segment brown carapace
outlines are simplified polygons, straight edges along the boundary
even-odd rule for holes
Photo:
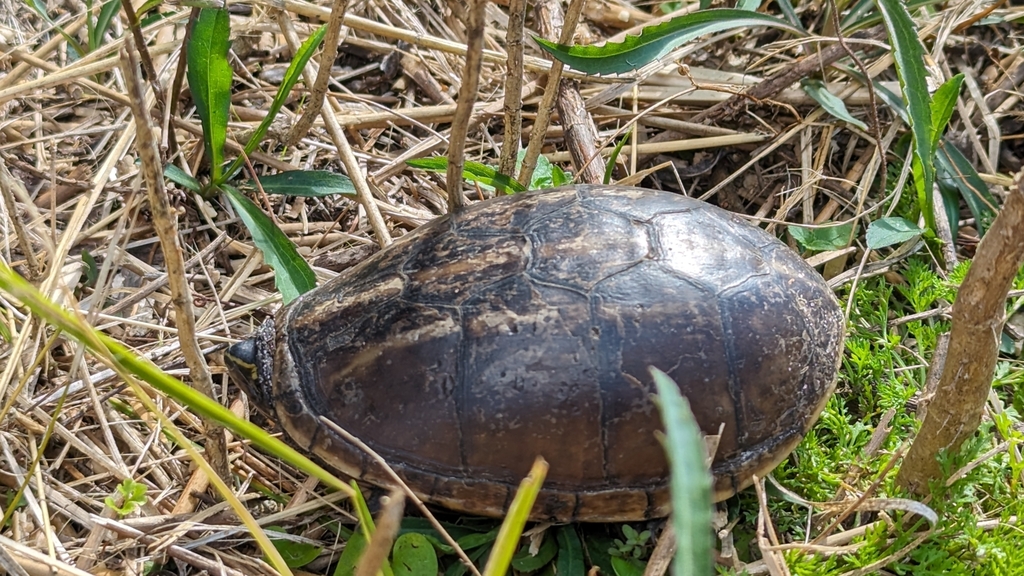
[[[457,215],[438,218],[285,308],[251,339],[231,347],[233,370],[294,442],[344,473],[383,486],[390,482],[379,466],[320,420],[330,420],[371,446],[425,500],[466,513],[501,516],[536,456],[544,456],[551,468],[531,517],[556,521],[626,521],[662,516],[668,513],[668,466],[656,433],[661,427],[649,366],[659,367],[677,382],[705,433],[723,433],[712,467],[715,499],[724,499],[750,484],[752,476],[769,472],[792,451],[816,419],[833,390],[844,334],[842,310],[822,278],[784,243],[726,211],[683,196],[635,188],[585,185],[502,197],[475,204]]]

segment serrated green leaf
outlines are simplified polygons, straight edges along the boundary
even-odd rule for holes
[[[356,567],[361,556],[366,547],[367,540],[361,531],[357,531],[348,539],[333,573],[333,576],[354,576]]]
[[[199,13],[194,25],[188,46],[187,65],[187,74],[190,90],[202,125],[206,152],[211,164],[212,182],[223,183],[223,152],[225,143],[230,103],[230,91],[232,79],[232,72],[227,56],[229,47],[230,25],[228,10],[204,8]]]
[[[491,187],[506,194],[525,191],[525,187],[512,178],[499,172],[494,168],[478,162],[467,161],[464,165],[462,177],[468,181],[475,182]],[[429,158],[413,159],[406,162],[410,167],[441,173],[446,173],[448,162],[446,157],[433,157]]]
[[[541,568],[550,563],[558,552],[558,545],[555,539],[549,534],[544,537],[542,544],[535,555],[531,554],[529,545],[524,545],[520,549],[513,557],[511,563],[512,568],[520,572],[533,572]]]
[[[929,230],[935,229],[932,190],[935,176],[932,133],[934,129],[931,108],[931,97],[928,89],[924,47],[919,38],[913,21],[902,0],[877,0],[892,47],[896,69],[907,108],[910,125],[913,136],[913,171],[919,206]]]
[[[866,233],[866,240],[868,248],[873,250],[901,243],[921,235],[924,231],[915,224],[902,217],[888,217],[871,222]]]
[[[788,231],[804,250],[821,251],[836,250],[846,247],[850,240],[853,229],[853,222],[812,228],[795,225],[788,225]]]
[[[706,34],[725,30],[757,26],[764,26],[780,28],[802,37],[806,35],[803,30],[779,18],[747,10],[729,9],[704,10],[674,18],[666,22],[644,28],[638,36],[627,36],[623,42],[609,43],[599,46],[566,46],[537,37],[533,37],[543,49],[560,61],[588,74],[615,74],[637,69],[664,56],[685,42]]]
[[[321,547],[312,544],[308,542],[301,542],[289,539],[275,538],[269,535],[275,533],[288,534],[283,528],[277,527],[266,527],[271,542],[278,551],[288,567],[293,568],[300,568],[308,564],[317,558],[322,551]]]
[[[813,99],[827,112],[834,117],[838,119],[858,127],[863,130],[867,130],[867,124],[852,116],[841,99],[830,92],[824,82],[819,79],[811,78],[806,78],[801,81],[801,86],[805,92]]]
[[[253,238],[253,242],[263,254],[265,262],[275,270],[275,284],[282,295],[282,300],[287,304],[316,286],[316,277],[312,270],[296,250],[295,246],[263,211],[239,191],[229,186],[223,186],[226,195]]]
[[[677,385],[670,377],[652,366],[650,370],[657,388],[660,412],[665,428],[665,446],[670,468],[670,486],[673,515],[671,519],[677,539],[677,549],[673,564],[673,575],[680,576],[699,574],[712,574],[712,556],[713,546],[711,528],[712,517],[711,474],[706,464],[707,452],[700,430],[687,401],[681,394]],[[613,566],[618,574],[619,569],[613,556]]]
[[[564,525],[556,528],[556,537],[558,548],[555,573],[559,575],[581,575],[586,573],[586,569],[582,544],[574,526],[570,525]]]
[[[295,170],[261,177],[259,182],[264,191],[269,194],[309,197],[324,197],[338,195],[355,195],[356,191],[352,182],[347,176],[327,171],[311,171]],[[255,186],[255,182],[249,181],[250,185]]]
[[[245,156],[250,155],[257,147],[264,137],[298,81],[304,68],[322,41],[326,33],[326,25],[323,25],[307,38],[297,51],[288,68],[269,108],[267,114],[250,137],[244,148],[244,154],[236,158],[225,173],[224,178],[229,178],[240,168]]]
[[[392,567],[395,576],[436,576],[438,572],[438,559],[435,549],[424,535],[416,533],[407,533],[399,537],[395,542],[392,553]]]
[[[932,136],[932,145],[933,151],[937,148],[955,108],[960,89],[964,78],[964,74],[958,74],[942,84],[936,91],[932,98],[931,109],[933,127]]]
[[[167,164],[164,170],[164,176],[170,180],[194,192],[201,192],[201,186],[200,182],[175,164]]]

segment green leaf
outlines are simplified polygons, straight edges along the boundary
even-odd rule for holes
[[[611,564],[616,576],[642,576],[644,572],[644,565],[638,560],[631,558],[625,558],[617,556],[611,556]],[[685,573],[673,572],[678,576]],[[706,574],[711,574],[714,572],[706,572]],[[696,573],[687,573],[690,574],[698,574]]]
[[[934,93],[931,104],[931,111],[933,127],[932,138],[932,145],[933,151],[937,148],[947,125],[955,109],[957,98],[964,78],[964,74],[958,74],[942,84]]]
[[[536,166],[528,189],[533,190],[537,190],[555,188],[567,184],[570,180],[565,174],[560,167],[552,163],[542,155],[538,157]],[[525,156],[525,149],[523,153]]]
[[[285,304],[289,303],[299,296],[315,287],[316,278],[312,270],[296,250],[295,246],[263,211],[239,191],[229,186],[222,187],[230,202],[252,236],[255,244],[261,251],[267,264],[275,270],[275,282]]]
[[[844,102],[836,96],[830,92],[824,82],[819,79],[811,78],[806,78],[801,81],[801,86],[805,92],[813,99],[827,112],[834,117],[838,119],[858,127],[863,130],[867,130],[867,125],[860,120],[852,116],[846,107]]]
[[[897,72],[907,109],[913,138],[913,172],[919,207],[925,219],[927,229],[935,229],[932,190],[935,176],[933,138],[934,127],[931,110],[931,98],[928,89],[924,47],[919,38],[913,21],[902,0],[877,0],[892,46]]]
[[[570,183],[571,179],[566,174],[559,166],[551,163],[545,156],[542,155],[537,158],[537,163],[527,190],[536,190],[556,188]],[[516,172],[518,172],[521,166],[527,150],[520,149],[517,156],[516,167]]]
[[[538,458],[534,463],[528,476],[520,483],[512,502],[499,529],[499,532],[484,569],[483,576],[504,576],[507,572],[524,528],[547,473],[548,465],[543,459]]]
[[[167,164],[164,170],[164,176],[170,180],[194,192],[201,192],[202,188],[200,182],[175,164]]]
[[[480,547],[472,551],[466,551],[469,559],[475,565],[479,565],[479,560],[490,554],[491,550],[491,545]],[[463,562],[453,562],[445,572],[445,576],[462,576],[468,572],[468,569]]]
[[[135,481],[130,478],[126,478],[116,488],[117,492],[121,497],[121,504],[118,505],[117,500],[110,496],[106,497],[104,501],[106,506],[117,512],[119,515],[124,516],[130,514],[146,502],[146,485]]]
[[[227,56],[229,46],[230,24],[228,10],[203,8],[196,19],[188,46],[187,73],[190,90],[202,123],[205,149],[211,164],[212,181],[216,186],[223,182],[223,152],[226,139],[232,77],[232,72]]]
[[[659,405],[665,429],[665,445],[670,468],[670,486],[673,515],[671,519],[677,539],[677,549],[673,564],[673,575],[713,574],[712,561],[712,477],[706,463],[707,451],[698,425],[687,401],[680,393],[678,386],[670,377],[656,368],[650,367],[658,393]],[[613,566],[620,575],[619,568],[613,556]]]
[[[818,251],[838,250],[847,246],[852,235],[853,223],[848,223],[810,228],[796,225],[788,225],[788,231],[793,237],[805,250]]]
[[[582,544],[574,526],[564,525],[556,528],[556,537],[558,548],[556,563],[556,575],[581,575],[586,573]]]
[[[494,542],[497,537],[499,529],[497,528],[485,533],[476,533],[467,535],[456,540],[460,547],[464,550],[468,550],[480,547]]]
[[[580,528],[583,533],[583,542],[586,555],[592,565],[599,567],[602,574],[614,574],[614,570],[611,564],[611,556],[608,550],[613,547],[614,541],[605,531],[599,531],[593,528],[584,526]]]
[[[309,171],[295,170],[261,177],[259,183],[265,192],[269,194],[309,197],[324,197],[338,195],[355,195],[356,191],[352,182],[347,176],[327,171]],[[255,188],[255,183],[249,182]]]
[[[901,243],[921,235],[924,231],[912,222],[901,217],[888,217],[871,222],[866,233],[866,240],[868,248],[873,250]]]
[[[629,138],[633,131],[632,126],[622,137],[614,147],[607,161],[603,178],[603,184],[610,184],[612,179],[617,159],[623,147]]]
[[[638,36],[627,36],[623,42],[605,44],[601,46],[572,46],[562,45],[537,37],[533,37],[543,49],[560,61],[588,74],[615,74],[637,69],[664,56],[677,47],[690,40],[706,34],[724,30],[755,26],[766,26],[784,29],[802,37],[807,35],[803,30],[775,17],[747,10],[729,9],[717,9],[700,11],[674,18],[660,24],[644,28]]]
[[[142,5],[137,8],[136,13],[136,18],[141,21],[146,14],[151,11],[157,8],[162,4],[163,4],[164,0],[146,0]]]
[[[108,0],[102,7],[94,25],[89,31],[89,48],[90,52],[95,50],[101,46],[104,36],[109,29],[114,16],[117,14],[121,6],[120,0]]]
[[[354,576],[357,564],[366,547],[367,540],[361,531],[357,530],[351,536],[346,543],[332,576]]]
[[[489,186],[506,194],[525,191],[525,187],[512,178],[499,172],[495,169],[482,163],[466,161],[463,170],[463,177],[468,181],[477,182],[485,186]],[[446,173],[448,163],[446,157],[433,157],[429,158],[413,159],[406,161],[409,166],[433,172]]]
[[[392,566],[395,576],[436,576],[438,572],[438,560],[437,555],[432,545],[424,535],[416,533],[408,533],[399,537],[395,542],[392,553]]]
[[[940,141],[937,157],[938,162],[940,183],[957,188],[964,199],[976,221],[976,227],[982,236],[996,215],[993,209],[998,204],[991,194],[987,185],[982,179],[972,164],[963,155],[956,146],[944,141]]]
[[[322,548],[311,543],[271,537],[270,540],[285,561],[286,565],[291,568],[299,568],[308,564],[317,558],[322,551]],[[285,529],[278,527],[267,527],[266,532],[271,533],[278,532],[276,533],[286,534]]]
[[[326,25],[324,25],[306,39],[297,51],[286,72],[266,115],[257,128],[250,137],[244,148],[244,154],[236,158],[226,172],[228,178],[240,168],[245,156],[250,155],[257,147],[264,137],[298,81],[304,68],[322,41],[326,33]]]
[[[555,557],[558,551],[558,545],[555,539],[550,534],[545,536],[541,545],[537,551],[536,555],[530,554],[530,545],[523,545],[520,549],[513,557],[511,563],[512,568],[520,572],[533,572],[543,567],[551,562]]]

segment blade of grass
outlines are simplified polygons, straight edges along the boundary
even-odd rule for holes
[[[120,7],[120,0],[108,0],[102,7],[93,27],[89,31],[89,51],[94,51],[100,47],[104,36],[109,29],[113,19],[116,15]]]
[[[529,474],[521,483],[507,514],[501,526],[496,540],[484,570],[483,576],[503,576],[508,573],[510,564],[520,539],[531,510],[546,476],[549,464],[542,458],[537,458],[533,465]]]
[[[321,26],[317,31],[310,35],[297,51],[287,70],[264,119],[250,137],[244,148],[244,153],[236,158],[222,176],[223,181],[215,180],[215,184],[221,184],[233,175],[241,166],[245,157],[249,155],[254,151],[269,129],[299,79],[304,68],[315,51],[322,41],[327,30],[326,26]]]
[[[187,65],[187,76],[191,93],[202,124],[205,149],[211,164],[212,183],[223,182],[224,149],[230,103],[230,90],[232,79],[232,72],[227,56],[229,46],[230,24],[228,10],[204,8],[200,12],[195,24],[188,44]]]
[[[613,176],[618,157],[623,147],[632,134],[634,128],[630,128],[621,138],[614,147],[607,162],[603,179],[603,184],[610,184]]]
[[[711,475],[707,466],[707,450],[701,436],[701,432],[686,399],[681,395],[675,382],[663,372],[652,367],[651,372],[658,391],[659,404],[666,433],[664,442],[670,466],[670,482],[672,506],[672,522],[678,545],[672,572],[677,576],[686,576],[698,574],[712,574],[712,522]]]

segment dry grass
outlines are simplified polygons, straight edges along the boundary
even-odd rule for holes
[[[97,51],[73,61],[55,29],[18,0],[1,0],[0,13],[0,179],[7,194],[0,208],[4,259],[60,303],[180,378],[189,377],[177,341],[166,272],[136,161],[135,134],[117,53],[126,29],[120,19]],[[0,294],[0,321],[12,338],[1,344],[0,483],[12,491],[27,485],[23,501],[2,529],[0,546],[32,573],[141,573],[147,559],[173,557],[186,573],[264,574],[268,569],[225,506],[209,499],[202,478],[112,373]],[[720,33],[686,45],[661,64],[615,80],[566,72],[580,104],[566,109],[593,125],[595,141],[575,141],[556,112],[544,130],[543,154],[568,169],[573,152],[610,149],[631,125],[637,127],[615,170],[620,182],[686,192],[756,219],[778,233],[786,223],[858,222],[865,226],[883,200],[872,183],[881,168],[871,133],[840,125],[790,82],[754,99],[736,95],[775,75],[799,68],[797,62],[829,45],[775,43],[775,32]],[[448,208],[444,179],[409,170],[404,160],[446,152],[465,53],[462,1],[352,0],[328,99],[337,134],[319,117],[295,146],[280,145],[304,108],[305,87],[296,90],[266,144],[251,159],[258,172],[314,168],[346,173],[357,164],[367,185],[362,204],[349,198],[259,198],[324,280]],[[1020,88],[1024,71],[1020,24],[1002,23],[959,29],[986,7],[966,1],[919,22],[928,35],[936,70],[968,76],[953,126],[955,138],[989,183],[999,184],[1022,164]],[[220,401],[245,414],[244,396],[226,378],[220,352],[280,304],[271,277],[227,204],[172,190],[200,338]],[[250,13],[232,17],[235,79],[229,141],[242,142],[263,116],[293,47],[330,15],[327,8],[299,0],[253,0]],[[323,527],[322,516],[352,519],[334,498],[316,493],[316,484],[230,439],[227,447],[242,498],[257,498],[253,485],[272,487],[282,505],[263,503],[256,514],[265,525],[285,525],[334,551],[342,545]],[[497,166],[504,136],[506,5],[500,2],[487,6],[482,69],[464,157]],[[167,100],[154,108],[156,126],[173,129],[175,147],[164,131],[160,151],[193,173],[204,171],[200,125],[186,89],[174,117],[166,117]],[[589,43],[633,33],[659,17],[621,0],[588,1],[575,40]],[[162,91],[168,94],[178,63],[189,9],[166,4],[167,17],[144,30]],[[866,252],[858,242],[814,257],[836,285],[890,271],[897,260]],[[533,135],[550,62],[527,42],[522,85],[522,142]],[[137,512],[122,519],[103,502],[125,478],[146,484],[147,500]],[[70,0],[50,3],[49,14],[71,35],[84,35],[84,5]],[[203,438],[198,418],[164,397],[160,407],[190,438]],[[848,107],[865,120],[869,93],[832,70]],[[886,52],[874,51],[867,67],[891,87],[896,79]],[[888,151],[904,129],[880,108],[882,144]],[[969,221],[950,244],[969,251],[977,237]],[[551,28],[529,12],[525,22],[533,30]],[[483,192],[465,186],[470,201]]]

